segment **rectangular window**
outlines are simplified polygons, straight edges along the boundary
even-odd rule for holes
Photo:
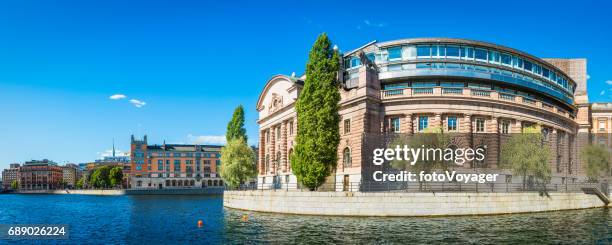
[[[390,119],[390,131],[392,132],[399,133],[400,131],[400,119],[399,117],[395,117]]]
[[[351,57],[350,60],[350,68],[352,68],[359,67],[361,64],[359,57]]]
[[[483,49],[475,49],[475,56],[476,60],[487,61],[487,50]]]
[[[392,47],[394,48],[389,48],[388,51],[389,55],[388,56],[389,61],[398,60],[400,60],[402,58],[401,53],[401,47]]]
[[[476,118],[476,132],[484,132],[485,130],[485,120],[482,118]]]
[[[437,52],[437,57],[444,58],[446,55],[445,50],[445,46],[441,45],[439,45],[438,47],[437,45],[438,54]],[[432,56],[434,56],[434,51],[433,51],[435,47],[433,45],[432,48]]]
[[[490,63],[499,63],[499,53],[494,51],[489,51],[489,55],[488,58]]]
[[[289,124],[289,135],[293,135],[293,121],[290,121]]]
[[[158,160],[158,170],[161,171],[163,170],[163,160]]]
[[[174,153],[173,156],[176,157],[180,157],[181,155],[181,153]]]
[[[542,76],[546,78],[549,78],[550,74],[549,70],[546,68],[542,68]]]
[[[455,116],[451,116],[447,117],[447,130],[450,131],[456,131],[457,129],[457,117]]]
[[[502,121],[501,133],[503,134],[507,134],[509,133],[509,129],[510,123],[507,121]]]
[[[418,131],[422,131],[428,127],[428,116],[419,116],[419,118]]]
[[[350,120],[350,119],[345,119],[344,122],[344,132],[345,134],[350,133],[350,128],[351,130],[350,125],[351,127]]]
[[[430,50],[430,46],[417,46],[417,58],[429,58],[431,57]]]
[[[599,132],[604,132],[606,127],[605,126],[606,122],[603,120],[599,120]]]
[[[524,60],[523,63],[524,70],[528,71],[532,71],[533,67],[533,65],[530,61]]]
[[[417,55],[416,51],[416,47],[414,46],[403,46],[402,49],[402,57],[406,60],[413,60],[415,59]]]
[[[474,49],[471,47],[462,47],[461,50],[461,57],[464,59],[468,60],[472,60],[474,57]]]
[[[501,56],[501,62],[502,64],[510,66],[511,64],[511,56],[508,54],[502,53]]]
[[[280,140],[281,136],[280,129],[280,127],[276,127],[275,131],[276,139],[276,140]]]
[[[459,47],[455,46],[447,46],[446,49],[446,55],[448,58],[452,58],[456,59],[459,58],[460,54],[459,53]]]
[[[180,172],[180,167],[181,161],[179,160],[174,160],[174,171],[179,172]]]

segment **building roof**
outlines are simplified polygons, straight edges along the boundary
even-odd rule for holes
[[[200,151],[221,151],[219,150],[223,147],[222,146],[216,145],[205,145],[183,144],[166,144],[164,145],[148,145],[147,148],[148,150],[171,151],[191,152]]]

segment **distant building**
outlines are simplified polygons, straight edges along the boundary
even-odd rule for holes
[[[76,182],[80,179],[82,175],[82,171],[80,169],[78,165],[69,163],[62,167],[63,176],[63,180],[66,185],[66,187],[70,188],[74,188],[76,186]]]
[[[20,164],[13,163],[15,164],[10,164],[10,168],[8,169],[4,169],[2,173],[2,185],[4,189],[12,189],[11,186],[13,182],[13,181],[18,180],[18,171],[19,173]]]
[[[152,145],[148,145],[146,134],[142,140],[136,140],[133,135],[131,138],[131,160],[130,164],[131,172],[131,176],[130,180],[131,188],[177,188],[181,187],[202,188],[209,186],[223,186],[223,182],[218,174],[218,170],[221,164],[220,157],[221,146],[205,145],[172,144]]]
[[[63,174],[62,167],[58,166],[55,162],[45,159],[43,160],[38,160],[28,161],[24,163],[24,165],[19,168],[18,175],[20,189],[27,190],[39,190],[56,189],[60,187],[60,184],[63,179]]]

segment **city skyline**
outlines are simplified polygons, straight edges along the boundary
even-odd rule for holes
[[[505,3],[498,17],[489,22],[482,22],[483,15],[461,15],[461,23],[455,22],[458,12],[490,13],[497,4],[485,2],[458,3],[448,2],[434,6],[423,3],[378,3],[379,7],[394,4],[382,11],[363,11],[363,4],[324,3],[330,11],[342,10],[353,14],[348,18],[326,13],[321,6],[324,2],[298,3],[271,2],[265,3],[236,2],[232,3],[186,2],[178,3],[157,1],[124,3],[117,1],[102,3],[89,3],[72,1],[36,1],[37,5],[24,2],[2,2],[0,7],[0,108],[5,115],[0,122],[3,153],[0,157],[0,169],[8,168],[10,163],[44,158],[60,163],[91,162],[109,151],[114,138],[118,152],[129,152],[130,134],[140,137],[147,133],[151,142],[215,144],[222,144],[226,127],[234,108],[241,103],[245,107],[247,131],[250,145],[257,145],[257,112],[253,106],[268,78],[279,72],[303,74],[308,52],[318,33],[327,32],[341,51],[349,51],[376,39],[380,41],[429,36],[475,39],[505,45],[541,57],[586,58],[588,62],[588,84],[589,100],[593,102],[612,101],[612,76],[607,59],[612,53],[607,44],[610,34],[602,30],[609,29],[611,22],[606,16],[610,4],[606,2],[586,1],[566,5],[534,2],[519,2]],[[435,19],[428,18],[433,10],[438,13]],[[502,13],[517,13],[502,19]]]

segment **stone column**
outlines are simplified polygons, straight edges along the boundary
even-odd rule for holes
[[[412,118],[412,114],[408,113],[406,113],[405,115],[404,113],[404,118],[401,119],[403,123],[402,124],[402,133],[407,134],[413,134]]]
[[[258,171],[260,175],[265,174],[265,161],[266,143],[268,142],[265,142],[265,130],[260,130],[259,149],[258,148],[259,160],[259,166]]]
[[[438,127],[442,128],[443,126],[442,119],[442,115],[439,113],[435,113],[434,116],[434,121],[433,121],[431,126],[434,127]]]
[[[270,173],[276,173],[277,169],[276,168],[276,164],[273,164],[276,159],[276,153],[278,149],[276,149],[276,127],[279,127],[277,126],[273,126],[270,130],[270,151],[271,151],[269,156],[270,162]]]
[[[281,123],[281,144],[280,148],[281,154],[280,167],[281,165],[282,172],[287,172],[288,168],[287,167],[287,150],[288,152],[287,145],[287,121],[285,121]]]
[[[472,132],[472,126],[471,119],[472,115],[470,114],[464,114],[464,118],[461,121],[460,125],[461,125],[459,130],[462,133],[468,134]]]

